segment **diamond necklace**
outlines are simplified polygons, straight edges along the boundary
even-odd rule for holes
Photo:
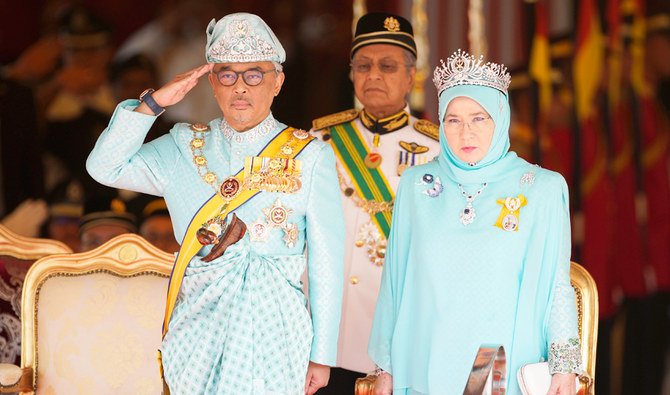
[[[470,195],[464,190],[462,184],[457,184],[460,190],[463,197],[465,197],[466,202],[466,206],[461,210],[460,215],[460,220],[463,225],[467,225],[471,224],[474,220],[476,216],[475,210],[472,203],[481,193],[487,186],[487,183],[483,183],[481,188],[476,192],[474,194]]]

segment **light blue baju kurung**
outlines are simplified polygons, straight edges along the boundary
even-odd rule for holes
[[[166,380],[173,393],[232,394],[302,394],[308,361],[329,365],[335,364],[341,303],[344,225],[333,151],[328,145],[314,139],[296,158],[302,163],[301,188],[297,193],[262,192],[234,211],[249,227],[255,221],[267,222],[268,209],[278,204],[288,212],[287,224],[297,226],[297,238],[291,243],[284,229],[275,226],[262,238],[250,239],[249,232],[220,257],[207,264],[200,259],[210,248],[204,248],[189,262],[167,334],[161,347]],[[143,145],[142,140],[156,118],[133,111],[139,102],[131,100],[118,105],[107,129],[102,133],[87,162],[87,169],[96,180],[106,185],[165,197],[172,218],[177,239],[181,241],[192,217],[214,191],[198,174],[191,148],[193,132],[188,124],[176,124],[169,134]],[[216,174],[219,182],[243,169],[245,157],[257,155],[285,126],[270,116],[259,125],[246,133],[236,133],[221,119],[211,121],[202,150],[210,170]],[[306,262],[309,267],[311,315],[307,310],[300,281]]]
[[[509,107],[506,96],[491,87],[460,86],[444,91],[440,101],[440,116],[442,120],[448,101],[457,96],[468,96],[479,102],[494,119],[496,126],[491,147],[486,157],[474,167],[464,163],[452,153],[441,132],[441,154],[436,160],[428,164],[407,169],[401,179],[394,209],[391,235],[374,320],[369,349],[372,360],[393,376],[394,394],[462,394],[478,348],[483,344],[503,344],[507,354],[508,394],[520,394],[515,374],[521,365],[549,358],[552,371],[571,372],[580,371],[578,346],[572,343],[578,337],[574,293],[569,282],[570,248],[570,229],[567,185],[559,174],[529,164],[508,150]],[[519,210],[518,231],[508,231],[495,225],[503,206],[496,200],[524,195],[528,203]],[[458,217],[467,204],[458,184],[470,195],[482,190],[473,202],[476,218],[465,226]],[[437,190],[438,179],[444,190],[433,198],[426,190]],[[551,345],[564,351],[550,352]]]

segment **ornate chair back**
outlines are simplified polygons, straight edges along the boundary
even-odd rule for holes
[[[73,252],[64,244],[54,240],[24,237],[14,233],[0,224],[0,363],[20,364],[21,347],[21,297],[24,278],[29,268],[37,259],[54,254],[67,254]]]
[[[161,330],[168,280],[174,259],[173,255],[161,251],[137,235],[124,234],[91,251],[75,254],[50,256],[36,262],[26,276],[22,299],[23,322],[22,329],[23,339],[21,367],[32,375],[32,390],[38,393],[159,394],[162,388],[157,360],[157,351],[161,342]]]

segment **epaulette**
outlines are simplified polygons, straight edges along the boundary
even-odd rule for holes
[[[420,119],[415,122],[413,126],[415,130],[439,142],[439,126],[427,120]]]
[[[316,131],[347,122],[348,122],[354,119],[358,116],[359,111],[355,109],[350,109],[344,111],[332,114],[322,117],[313,120],[312,127],[314,131]]]

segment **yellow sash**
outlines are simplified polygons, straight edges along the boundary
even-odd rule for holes
[[[211,218],[218,215],[222,218],[242,205],[259,193],[260,189],[243,187],[245,176],[250,172],[243,169],[233,177],[227,179],[224,183],[236,179],[241,191],[235,196],[226,200],[220,190],[204,203],[191,220],[176,259],[169,282],[163,328],[163,338],[167,332],[171,315],[175,306],[178,293],[187,267],[190,261],[202,247],[196,236],[197,232],[201,226]],[[259,153],[258,157],[276,157],[284,159],[293,159],[315,138],[303,130],[288,127],[281,132]],[[161,376],[163,376],[162,357],[159,349],[158,358]],[[165,394],[169,394],[169,389],[163,380]]]
[[[204,203],[192,219],[186,231],[185,237],[179,250],[169,283],[163,329],[163,337],[167,333],[169,321],[174,308],[179,290],[187,267],[190,261],[202,247],[196,236],[198,229],[211,218],[219,215],[223,218],[259,193],[260,189],[251,189],[241,188],[240,193],[230,200],[225,200],[220,191],[212,196],[208,201]],[[267,157],[293,158],[298,155],[307,144],[315,138],[304,131],[288,127],[277,135],[262,151],[258,156]],[[233,177],[238,181],[240,186],[243,185],[244,172],[240,171]]]

